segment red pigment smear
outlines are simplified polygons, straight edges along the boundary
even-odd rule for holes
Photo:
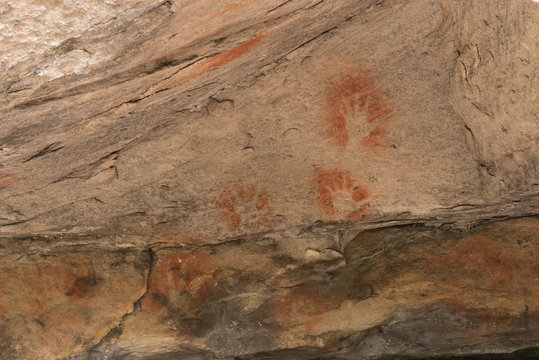
[[[162,90],[170,88],[195,79],[205,74],[208,70],[212,70],[228,64],[249,52],[262,42],[264,38],[268,35],[269,31],[264,31],[255,37],[241,44],[230,50],[226,51],[198,64],[197,64],[174,77],[163,82],[156,87],[149,90],[150,95]]]
[[[232,49],[217,55],[205,62],[204,67],[209,70],[211,70],[228,64],[234,60],[244,55],[253,49],[260,44],[267,34],[263,33],[256,36],[256,37],[245,42]]]
[[[333,193],[337,191],[349,192],[351,199],[358,204],[368,198],[369,193],[353,179],[347,171],[336,169],[325,170],[321,169],[315,172],[313,181],[317,195],[319,199],[319,205],[323,214],[329,217],[333,217],[336,211],[334,206]],[[352,220],[360,220],[367,212],[367,206],[363,205],[356,210],[347,215],[346,218]]]
[[[390,103],[364,72],[358,71],[357,73],[345,75],[338,79],[328,90],[328,94],[325,105],[328,118],[328,128],[330,136],[338,147],[346,148],[348,144],[350,135],[343,109],[344,105],[354,109],[357,103],[359,113],[367,106],[368,106],[366,117],[367,123],[377,123],[376,128],[369,133],[361,142],[361,146],[370,147],[383,145],[384,125],[390,119],[393,113],[392,107]],[[360,136],[358,133],[351,136]]]
[[[14,173],[0,173],[0,187],[4,187],[12,184],[16,182],[17,180],[18,175]]]
[[[258,220],[254,225],[254,230],[257,230],[268,223],[271,219],[273,211],[270,205],[270,197],[266,192],[257,189],[252,185],[240,183],[236,183],[227,186],[220,194],[218,200],[218,206],[222,213],[228,218],[231,229],[237,232],[242,222],[242,216],[236,209],[240,202],[248,202],[252,203],[257,212],[260,212]]]
[[[367,136],[362,139],[361,144],[363,146],[370,147],[374,147],[383,145],[383,139],[384,131],[383,126],[384,125],[380,124],[370,132]]]

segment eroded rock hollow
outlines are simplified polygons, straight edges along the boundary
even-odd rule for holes
[[[6,359],[395,359],[447,357],[537,359],[539,342],[539,102],[537,98],[539,4],[530,0],[220,0],[86,0],[0,0],[0,358]]]

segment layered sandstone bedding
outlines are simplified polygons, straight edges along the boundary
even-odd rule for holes
[[[0,2],[0,271],[0,358],[11,359],[376,359],[512,353],[518,358],[533,357],[539,344],[539,126],[536,76],[539,5],[529,0],[282,0],[102,1],[4,0]]]

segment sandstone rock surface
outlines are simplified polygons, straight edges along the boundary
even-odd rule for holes
[[[537,97],[539,4],[528,0],[300,0],[232,1],[228,0],[106,1],[0,0],[0,227],[0,358],[9,359],[374,359],[512,353],[518,358],[537,355],[539,343],[539,104]]]

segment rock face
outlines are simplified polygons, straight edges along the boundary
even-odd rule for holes
[[[539,5],[529,0],[311,0],[223,1],[201,0],[138,1],[116,0],[104,1],[2,0],[0,6],[0,244],[0,358],[13,359],[377,359],[513,353],[514,358],[536,358],[539,341],[539,104],[537,93]]]

